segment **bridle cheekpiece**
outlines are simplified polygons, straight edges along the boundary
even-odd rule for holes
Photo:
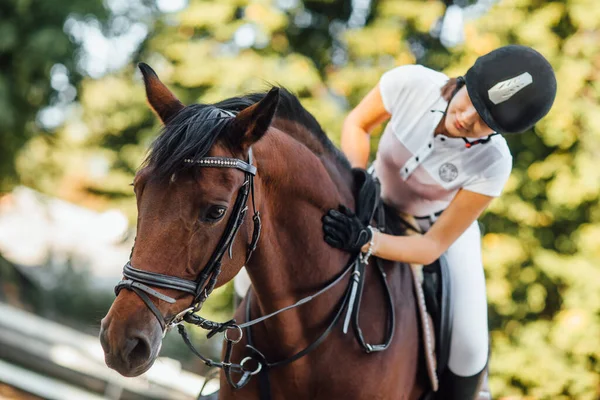
[[[201,167],[232,168],[238,169],[244,172],[245,178],[244,182],[240,188],[224,233],[205,267],[197,279],[193,281],[173,276],[141,270],[133,267],[130,260],[125,265],[123,271],[124,278],[114,287],[117,295],[124,288],[131,290],[139,296],[153,313],[160,324],[164,334],[171,328],[182,322],[188,315],[199,311],[204,303],[215,287],[217,279],[221,271],[221,261],[228,248],[231,259],[232,255],[232,246],[236,235],[245,218],[248,198],[252,193],[254,230],[253,236],[246,257],[246,263],[248,262],[252,253],[256,248],[261,229],[260,214],[256,208],[254,193],[254,177],[257,171],[252,159],[252,148],[248,154],[248,162],[236,158],[216,157],[204,157],[197,160],[187,159],[183,162]],[[190,307],[168,320],[166,320],[149,296],[159,299],[171,304],[175,303],[176,299],[167,296],[151,288],[150,286],[176,290],[195,296]]]

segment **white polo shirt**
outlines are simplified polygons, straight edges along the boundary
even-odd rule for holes
[[[461,188],[478,193],[495,197],[500,195],[512,169],[512,156],[504,138],[498,134],[487,143],[466,148],[463,139],[438,135],[434,137],[434,132],[443,115],[440,111],[445,111],[448,103],[441,97],[441,88],[449,79],[446,75],[419,65],[404,65],[386,72],[380,80],[380,90],[385,108],[392,116],[381,138],[374,166],[377,175],[381,182],[382,196],[385,201],[400,211],[417,216],[431,215],[446,208]]]

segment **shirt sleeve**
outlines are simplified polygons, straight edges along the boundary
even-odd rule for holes
[[[423,86],[424,78],[424,67],[410,64],[397,67],[384,73],[380,79],[379,86],[384,106],[387,112],[393,115],[399,112],[403,106],[413,95],[418,88]]]
[[[477,193],[492,197],[496,197],[500,196],[508,179],[510,176],[512,168],[512,156],[506,156],[501,158],[492,164],[481,173],[477,175],[463,186],[464,189]]]

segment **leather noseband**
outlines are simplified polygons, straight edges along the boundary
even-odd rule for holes
[[[204,157],[197,160],[185,159],[186,163],[193,164],[200,167],[233,168],[243,171],[245,175],[245,179],[239,191],[224,233],[205,267],[195,281],[158,273],[150,272],[134,268],[129,260],[123,268],[124,279],[115,286],[115,294],[118,295],[121,290],[125,288],[133,291],[140,297],[157,318],[164,332],[169,328],[179,323],[187,314],[199,311],[202,305],[213,290],[221,270],[222,259],[228,248],[231,257],[232,245],[236,234],[243,222],[248,208],[247,203],[250,193],[252,193],[254,230],[246,258],[246,264],[252,253],[256,248],[261,229],[260,215],[256,208],[254,196],[254,180],[257,170],[253,164],[252,155],[252,149],[249,149],[248,162],[235,158],[217,157]],[[149,296],[171,303],[175,303],[176,299],[165,295],[151,288],[150,286],[167,289],[177,290],[194,296],[191,306],[167,321]]]

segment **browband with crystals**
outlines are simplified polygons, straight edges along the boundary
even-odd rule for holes
[[[205,167],[236,168],[256,176],[257,169],[252,163],[252,148],[250,148],[248,154],[248,162],[243,161],[239,159],[232,158],[218,157],[204,157],[198,160],[190,159],[184,159],[184,162],[190,164],[194,164]]]

